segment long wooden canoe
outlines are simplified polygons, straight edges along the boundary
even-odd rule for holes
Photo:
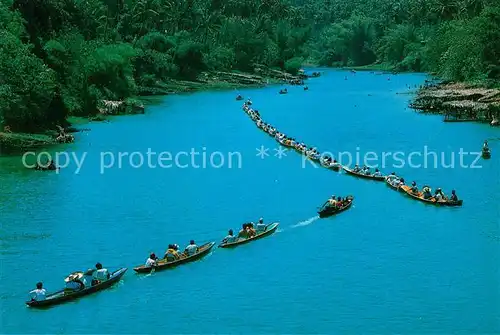
[[[385,180],[385,176],[381,176],[367,175],[360,173],[355,172],[347,167],[343,165],[343,169],[349,174],[362,178],[375,180],[379,181],[383,181]]]
[[[339,208],[334,208],[327,206],[323,206],[321,210],[319,211],[318,212],[320,218],[324,218],[335,215],[347,210],[348,209],[352,206],[353,201],[354,197],[350,197],[349,196],[350,200],[347,204]]]
[[[446,206],[457,207],[462,206],[463,202],[463,200],[459,200],[455,202],[453,201],[448,200],[442,201],[438,201],[433,197],[428,199],[424,199],[422,191],[417,194],[411,191],[411,187],[406,185],[404,185],[400,187],[406,194],[415,199],[425,203],[435,205],[442,206]]]
[[[207,255],[215,244],[215,242],[210,242],[204,244],[200,246],[198,252],[190,256],[183,253],[180,259],[173,261],[168,261],[165,259],[159,260],[156,265],[152,267],[143,265],[133,268],[138,273],[150,273],[154,269],[155,271],[159,271],[174,267],[190,262],[197,260]]]
[[[77,299],[87,295],[89,295],[108,288],[116,283],[120,280],[127,270],[127,268],[122,268],[110,274],[110,279],[109,279],[93,286],[88,287],[81,290],[69,293],[63,289],[51,294],[47,295],[45,300],[37,301],[27,301],[26,303],[29,307],[38,308],[44,308],[63,303],[68,301]]]
[[[234,242],[227,243],[223,242],[218,246],[221,248],[229,248],[234,247],[251,242],[252,241],[268,236],[275,232],[279,224],[277,221],[266,226],[265,230],[264,231],[259,233],[255,236],[250,238],[244,239],[241,238]]]

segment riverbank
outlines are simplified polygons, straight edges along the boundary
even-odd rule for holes
[[[113,116],[137,114],[143,114],[145,109],[143,100],[149,96],[165,95],[200,91],[205,90],[223,90],[254,87],[262,87],[269,84],[287,83],[296,80],[306,79],[306,76],[295,76],[281,70],[271,69],[259,64],[254,64],[254,73],[211,71],[202,73],[193,81],[189,81],[173,79],[168,82],[158,82],[153,86],[139,88],[138,96],[121,101],[101,100],[98,105],[97,113],[92,113],[87,117],[75,117],[71,116],[67,118],[63,130],[68,133],[79,131],[73,126],[89,122],[107,121]],[[61,132],[51,129],[37,134],[23,133],[13,133],[6,129],[0,132],[0,153],[14,153],[61,143],[59,136]]]
[[[426,85],[419,90],[414,100],[409,106],[423,113],[441,114],[445,115],[445,122],[473,121],[487,123],[497,126],[499,125],[500,107],[500,89],[496,88],[488,88],[479,84],[453,83],[443,83],[434,85]]]

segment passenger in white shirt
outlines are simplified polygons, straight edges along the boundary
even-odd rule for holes
[[[96,265],[96,269],[93,274],[93,283],[97,284],[103,281],[105,281],[109,279],[110,275],[109,271],[107,269],[103,268],[101,263],[97,263]]]
[[[266,227],[266,224],[263,223],[263,218],[260,218],[259,221],[256,226],[256,230],[257,232],[261,232],[265,231]]]
[[[185,252],[190,256],[195,254],[198,250],[199,249],[197,245],[196,245],[194,240],[191,240],[189,245],[185,248]]]
[[[85,288],[91,287],[92,286],[93,274],[95,270],[91,269],[88,269],[84,274],[83,278],[82,279],[83,285],[84,283]]]
[[[230,229],[227,236],[221,241],[224,243],[231,243],[236,241],[237,239],[237,237],[235,237],[232,229]]]
[[[157,258],[155,254],[153,252],[147,260],[145,265],[146,267],[150,267],[155,266],[157,262]]]
[[[36,285],[37,288],[34,290],[30,291],[29,295],[31,301],[42,301],[46,299],[46,291],[47,290],[43,289],[43,284],[40,282],[39,281]]]

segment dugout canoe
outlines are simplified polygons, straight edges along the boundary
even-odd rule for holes
[[[463,205],[463,200],[453,201],[448,200],[442,201],[436,201],[436,199],[435,198],[425,199],[422,192],[420,192],[416,194],[411,191],[411,187],[406,185],[402,185],[404,186],[401,186],[402,191],[412,198],[420,201],[425,203],[440,206],[459,207]]]
[[[274,233],[280,224],[277,221],[266,226],[265,230],[264,231],[257,234],[253,237],[245,239],[241,239],[241,238],[234,242],[226,243],[228,242],[223,242],[218,246],[221,248],[229,248],[234,247],[251,242],[256,240],[270,235]]]
[[[93,286],[85,288],[81,290],[69,293],[63,289],[51,294],[47,295],[45,300],[37,301],[26,301],[26,305],[33,308],[42,308],[60,304],[66,302],[80,298],[109,288],[118,282],[119,282],[127,270],[127,268],[122,268],[110,274],[110,278],[107,280]]]
[[[159,260],[155,266],[147,266],[143,265],[135,267],[134,271],[138,273],[151,273],[152,270],[159,271],[175,267],[180,265],[198,260],[208,254],[215,244],[215,242],[210,242],[204,244],[200,246],[198,252],[190,256],[183,253],[180,259],[172,261],[168,261],[164,259]]]
[[[327,204],[326,202],[321,209],[318,212],[320,218],[324,218],[339,214],[340,213],[349,209],[352,205],[354,197],[350,196],[346,197],[350,200],[348,203],[339,208],[333,208],[325,205]]]
[[[385,180],[385,176],[381,176],[367,175],[360,173],[355,172],[347,167],[343,165],[343,169],[349,174],[362,178],[366,179],[370,179],[378,181],[383,181]]]

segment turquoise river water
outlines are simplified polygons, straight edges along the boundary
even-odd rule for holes
[[[278,95],[279,86],[238,91],[251,99],[263,118],[291,136],[336,155],[345,151],[362,158],[371,151],[369,164],[378,164],[383,172],[395,172],[410,181],[442,188],[448,194],[453,188],[464,201],[462,208],[439,208],[420,203],[390,189],[384,183],[365,180],[305,164],[297,153],[288,151],[282,158],[276,156],[277,142],[259,130],[241,109],[242,101],[235,101],[236,91],[217,91],[164,97],[148,107],[145,115],[118,117],[109,122],[84,125],[92,130],[77,133],[74,145],[50,149],[85,157],[79,172],[74,161],[58,173],[24,170],[20,157],[0,157],[0,265],[0,333],[94,334],[115,333],[246,333],[250,334],[355,333],[500,333],[500,132],[484,124],[444,123],[441,116],[422,116],[406,107],[412,97],[407,86],[421,85],[426,77],[420,74],[393,75],[325,70],[322,77],[309,80],[307,93],[300,87],[288,87],[289,95]],[[246,221],[254,221],[262,216],[266,222],[280,221],[276,234],[231,250],[217,248],[202,260],[172,270],[146,275],[135,274],[132,268],[143,263],[151,250],[162,256],[169,243],[220,241],[231,227],[236,230]],[[68,273],[93,267],[98,261],[110,270],[129,267],[121,282],[109,290],[45,310],[34,310],[24,305],[28,293],[41,280],[49,292],[61,288]],[[354,195],[354,207],[335,217],[318,220],[316,210],[330,195]],[[493,154],[491,160],[475,159],[484,140],[488,138]],[[158,153],[173,159],[159,166]],[[255,155],[261,146],[268,149],[264,158]],[[399,160],[392,155],[400,150]]]

